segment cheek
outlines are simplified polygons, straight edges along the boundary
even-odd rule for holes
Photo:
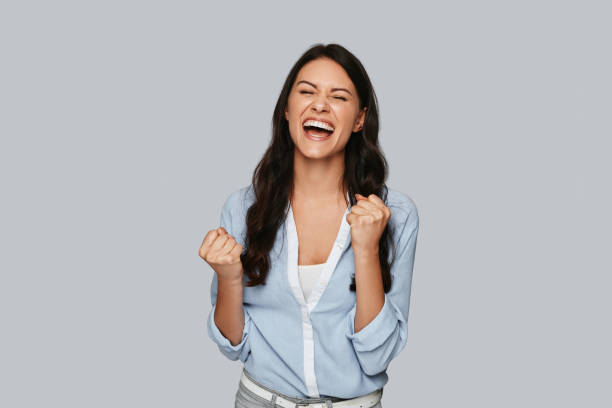
[[[348,129],[349,134],[350,133],[354,124],[356,116],[355,110],[349,107],[344,106],[337,109],[337,116],[339,120],[342,124],[343,128]]]
[[[288,114],[287,115],[290,121],[295,122],[295,121],[299,121],[300,113],[300,108],[299,104],[294,101],[290,100],[287,105],[287,110]]]

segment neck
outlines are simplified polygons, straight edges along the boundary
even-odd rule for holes
[[[337,204],[348,205],[346,201],[346,189],[343,185],[344,165],[344,150],[339,154],[329,157],[321,159],[312,159],[303,155],[296,149],[294,155],[293,194],[292,201],[297,200],[301,202],[319,203],[323,205]]]

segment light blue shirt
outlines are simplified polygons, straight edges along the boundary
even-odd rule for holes
[[[306,301],[301,288],[298,275],[298,239],[291,205],[285,221],[277,233],[275,242],[270,254],[271,267],[264,285],[243,288],[244,329],[241,342],[234,347],[213,322],[217,293],[217,275],[213,273],[210,296],[212,307],[207,320],[207,333],[229,360],[240,359],[248,373],[258,382],[285,395],[297,398],[311,398],[328,397],[353,398],[381,388],[389,381],[386,370],[391,360],[399,354],[407,342],[407,329],[412,277],[419,222],[417,208],[409,196],[389,188],[386,205],[391,211],[390,224],[394,230],[393,238],[397,256],[391,268],[392,283],[391,290],[385,294],[384,305],[375,318],[358,332],[354,333],[354,321],[356,309],[356,293],[348,289],[355,271],[353,251],[351,245],[350,226],[346,220],[351,205],[347,207],[335,241],[318,282]],[[246,212],[254,201],[253,187],[249,185],[232,192],[226,200],[221,211],[220,224],[244,247],[246,231]],[[389,261],[393,255],[390,248]],[[249,280],[245,273],[244,282]]]

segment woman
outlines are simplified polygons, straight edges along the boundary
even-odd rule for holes
[[[208,334],[227,358],[242,361],[244,366],[236,397],[235,407],[291,407],[310,403],[312,407],[383,407],[380,401],[387,379],[386,368],[405,346],[412,273],[418,229],[418,211],[410,197],[386,186],[387,164],[378,144],[378,113],[376,97],[367,73],[357,58],[342,46],[317,44],[305,52],[291,69],[279,96],[273,116],[273,133],[271,143],[254,172],[251,184],[235,191],[226,199],[221,212],[220,227],[207,233],[198,254],[215,270],[211,287],[212,308],[208,320]]]

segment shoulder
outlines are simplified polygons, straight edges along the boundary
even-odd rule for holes
[[[232,235],[242,244],[244,245],[244,237],[246,233],[246,215],[249,207],[251,206],[255,199],[254,191],[251,184],[232,190],[229,195],[225,198],[221,213],[221,220],[225,219],[225,225],[228,225],[231,230]]]
[[[391,218],[394,223],[401,225],[410,222],[418,223],[418,210],[415,201],[407,194],[389,187],[387,189],[386,205],[391,211]]]
[[[250,206],[254,200],[254,193],[251,184],[241,187],[232,191],[225,199],[223,206],[223,211],[226,211],[232,214],[238,214],[246,211]]]
[[[406,194],[397,190],[387,188],[387,197],[386,204],[391,212],[391,216],[388,222],[391,229],[391,236],[399,252],[399,257],[403,258],[406,254],[410,254],[409,247],[416,242],[416,235],[418,234],[419,222],[419,217],[417,207],[414,200]]]
[[[247,185],[231,191],[224,201],[221,213],[221,225],[225,227],[228,231],[244,247],[246,230],[246,214],[248,209],[254,200],[254,194],[251,185]]]

